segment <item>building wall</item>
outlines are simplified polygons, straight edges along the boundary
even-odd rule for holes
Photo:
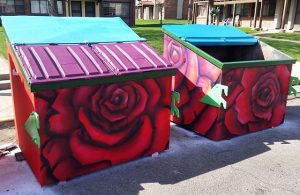
[[[300,31],[300,0],[286,0],[288,1],[285,15],[285,19],[283,27],[286,30]],[[262,26],[261,24],[262,29],[266,30],[275,29],[280,29],[281,27],[281,21],[283,17],[283,8],[284,0],[276,0],[276,6],[274,12],[271,12],[269,8],[269,14],[263,15],[262,20]],[[252,14],[247,17],[240,17],[237,21],[236,17],[235,24],[235,25],[245,27],[253,27],[254,22],[253,19],[254,14],[254,10],[253,9],[251,13]],[[221,4],[221,8],[223,8],[223,16],[221,13],[220,17],[220,21],[225,18],[229,18],[228,17],[232,18],[232,4],[231,6],[230,4],[225,6],[226,10],[225,11],[223,7]],[[198,23],[205,24],[206,22],[206,17],[205,17],[199,14],[201,13],[196,13],[196,23]],[[256,27],[258,27],[259,23],[259,16],[257,16]],[[235,15],[238,15],[237,11]],[[258,10],[258,15],[259,13],[259,8]]]
[[[102,6],[104,2],[115,3],[128,3],[130,4],[129,9],[130,7],[129,13],[130,11],[130,16],[127,18],[120,17],[130,26],[133,26],[135,23],[135,0],[102,0],[100,4],[100,16],[103,16],[103,9],[101,9]]]
[[[176,19],[177,13],[177,0],[165,0],[164,6],[165,12],[165,19]]]
[[[95,2],[95,17],[108,17],[103,15],[104,11],[103,6],[104,3],[129,3],[129,13],[130,13],[128,17],[121,17],[129,26],[133,26],[135,22],[135,1],[133,0],[104,0],[100,1],[88,0],[73,0],[69,1],[66,1],[65,4],[67,8],[66,15],[67,16],[72,16],[71,9],[72,11],[72,4],[68,2],[79,1],[81,2],[81,14],[84,18],[85,15],[86,17],[85,4],[86,1]],[[111,17],[115,17],[117,16],[113,16]]]
[[[188,17],[188,8],[189,0],[183,0],[183,5],[182,7],[178,7],[178,1],[180,0],[165,0],[164,6],[165,12],[165,19],[187,19]],[[181,18],[177,16],[177,9],[182,9],[182,14]]]
[[[134,25],[135,19],[134,21],[135,15],[135,0],[104,0],[100,1],[96,0],[61,0],[62,2],[63,10],[63,14],[59,15],[60,16],[72,16],[71,10],[72,10],[71,2],[78,1],[76,2],[81,2],[81,16],[85,16],[86,15],[85,6],[85,2],[94,2],[95,4],[95,16],[98,17],[103,16],[103,11],[102,7],[103,3],[129,3],[129,16],[125,18],[123,16],[123,20],[130,26]],[[24,12],[22,13],[6,13],[5,10],[7,10],[9,5],[4,4],[7,2],[1,4],[1,1],[0,4],[0,15],[49,15],[48,13],[40,14],[35,14],[31,13],[31,0],[24,0]]]
[[[31,0],[24,0],[24,7],[25,15],[30,15],[31,14],[30,1]]]
[[[46,16],[50,14],[48,13],[32,13],[31,0],[23,0],[23,12],[18,12],[16,11],[17,7],[17,5],[9,5],[8,2],[6,1],[1,1],[0,4],[0,15],[34,15],[36,16],[41,15]],[[57,1],[61,2],[63,14],[58,14],[58,16],[65,16],[67,11],[65,5],[65,1],[67,0],[59,0]],[[48,11],[51,12],[51,10],[54,10],[48,5]],[[40,3],[45,2],[50,2],[47,0],[41,0]],[[18,5],[19,9],[20,11],[20,5]],[[12,3],[11,0],[9,3]],[[11,10],[15,10],[14,12]],[[6,11],[9,10],[11,11]]]
[[[300,0],[298,0],[298,2],[296,12],[294,24],[294,30],[296,31],[300,31]]]
[[[188,12],[189,0],[184,0],[183,7],[183,19],[188,19]],[[191,3],[192,5],[192,0]]]
[[[262,19],[262,28],[265,29],[273,29],[274,27],[274,17],[266,17]],[[238,24],[238,26],[247,27],[253,27],[254,20],[252,19],[254,18],[243,18],[241,17],[239,21],[236,21],[236,24]],[[259,20],[257,17],[256,24],[258,27]]]

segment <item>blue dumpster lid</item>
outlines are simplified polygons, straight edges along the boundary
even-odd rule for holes
[[[142,41],[143,39],[138,36],[120,17],[108,18],[93,18],[71,17],[34,16],[1,16],[2,24],[3,25],[9,40],[11,44],[72,44],[89,43],[122,42]]]
[[[222,26],[208,25],[192,24],[187,25],[164,25],[163,28],[164,31],[184,40],[196,46],[211,46],[224,45],[222,46],[231,45],[253,45],[257,43],[257,39],[252,36],[247,34],[239,29],[232,26]]]

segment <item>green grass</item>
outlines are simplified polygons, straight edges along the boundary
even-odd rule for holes
[[[5,42],[5,37],[3,28],[1,25],[0,30],[0,55],[2,55],[6,60],[7,58],[7,54]]]
[[[163,51],[163,34],[159,20],[136,20],[136,25],[132,28],[139,36],[144,38],[148,40],[146,41],[159,52],[162,53]],[[163,25],[166,24],[187,24],[187,20],[163,20]]]
[[[259,32],[258,31],[251,29],[253,28],[247,27],[238,27],[238,28],[248,34],[251,34]]]
[[[291,40],[300,41],[300,33],[269,33],[267,34],[259,34],[260,37],[267,37],[279,39],[284,39]]]
[[[284,53],[285,53],[290,56],[296,59],[298,60],[296,61],[300,61],[300,44],[287,42],[281,41],[275,41],[262,38],[260,40],[279,50]]]

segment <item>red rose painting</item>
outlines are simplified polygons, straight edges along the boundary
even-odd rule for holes
[[[234,96],[234,100],[230,100],[231,106],[225,111],[225,125],[229,132],[233,134],[240,134],[250,131],[255,131],[276,126],[282,123],[284,119],[289,83],[290,75],[290,71],[286,65],[280,65],[280,66],[264,68],[241,68],[236,70],[242,71],[242,77],[239,83],[232,89]],[[226,86],[226,81],[223,82]]]
[[[180,103],[176,104],[180,112],[180,117],[172,116],[171,120],[175,123],[187,129],[192,130],[213,140],[219,140],[231,138],[231,137],[276,126],[282,123],[284,119],[291,69],[291,65],[281,65],[264,67],[220,69],[203,58],[171,38],[165,35],[165,48],[164,55],[167,59],[175,64],[179,70],[174,80],[174,86],[173,90],[180,94]],[[226,109],[211,106],[200,102],[200,99],[217,83],[228,86],[228,96],[223,97],[227,103]],[[183,55],[185,59],[178,57],[178,53]]]
[[[165,45],[168,45],[165,51],[164,56],[171,62],[176,62],[175,64],[179,71],[176,76],[173,90],[180,93],[180,101],[177,106],[180,112],[180,117],[172,116],[171,119],[174,123],[178,124],[188,129],[191,129],[201,134],[206,134],[206,132],[210,130],[218,117],[219,109],[200,102],[200,99],[217,83],[221,83],[221,70],[206,60],[198,56],[194,53],[167,36],[165,36]],[[177,57],[178,53],[185,57]]]
[[[129,161],[144,156],[151,155],[152,153],[162,151],[168,147],[169,136],[170,94],[171,78],[148,79],[121,83],[106,84],[95,86],[86,86],[70,89],[61,89],[50,92],[41,92],[36,95],[36,99],[40,102],[37,109],[47,139],[42,145],[42,157],[45,163],[43,168],[48,177],[54,180],[65,180],[78,175],[116,164]]]

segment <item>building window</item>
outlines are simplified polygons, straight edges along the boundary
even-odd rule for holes
[[[63,15],[63,4],[62,0],[58,0],[57,3],[57,14],[59,15]]]
[[[24,0],[7,0],[5,1],[0,1],[0,14],[24,14]]]
[[[90,2],[86,1],[85,4],[85,16],[88,17],[95,17],[95,2]]]
[[[248,17],[252,16],[252,8],[253,4],[246,3],[248,4],[237,4],[236,7],[236,15],[240,15],[240,17]]]
[[[31,13],[34,14],[48,14],[48,4],[47,0],[31,0]]]
[[[277,0],[268,0],[264,1],[263,11],[262,15],[264,16],[268,16],[270,17],[275,15],[276,1]]]
[[[107,2],[103,3],[103,16],[115,16],[126,17],[130,17],[130,3],[110,3]]]
[[[82,15],[81,1],[72,1],[71,4],[72,10],[71,8],[72,12],[72,16],[79,17],[83,16]]]

